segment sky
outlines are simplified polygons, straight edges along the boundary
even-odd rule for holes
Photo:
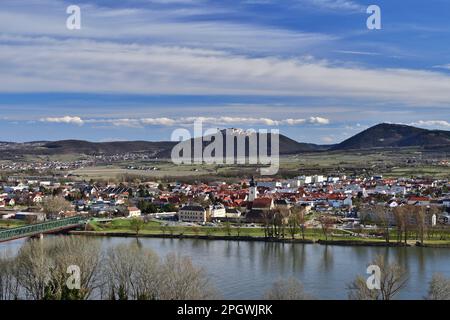
[[[450,130],[450,2],[446,0],[226,0],[1,0],[0,8],[0,141],[26,141],[76,139],[96,141],[149,140],[169,140],[173,131],[178,128],[191,128],[194,120],[202,120],[204,128],[276,129],[297,141],[324,144],[337,143],[375,124],[383,122],[408,124],[429,129]],[[381,10],[381,30],[371,30],[366,26],[368,5],[378,5]],[[69,5],[77,5],[81,11],[81,29],[70,30],[65,26],[69,15],[66,10]]]

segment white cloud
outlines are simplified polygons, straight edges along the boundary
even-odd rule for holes
[[[318,124],[329,124],[330,122],[330,120],[325,118],[319,117],[310,117],[309,119],[309,123]]]
[[[330,123],[330,120],[320,117],[312,117],[308,119],[285,119],[279,120],[267,118],[237,117],[229,117],[225,116],[219,117],[191,117],[169,118],[148,118],[136,119],[132,118],[88,119],[82,119],[78,117],[65,116],[65,117],[54,118],[50,117],[39,119],[43,122],[58,123],[68,123],[81,125],[86,124],[107,124],[115,126],[137,127],[150,126],[187,126],[191,125],[196,121],[200,121],[205,124],[226,126],[229,125],[254,125],[277,126],[284,125],[293,126],[307,123],[324,125]]]
[[[62,117],[49,117],[40,119],[40,121],[44,122],[57,123],[62,123],[71,124],[82,125],[85,123],[84,122],[80,117],[76,116],[64,116]]]
[[[297,0],[301,3],[314,6],[321,9],[330,10],[338,10],[356,12],[361,12],[366,9],[365,8],[357,2],[349,0]]]
[[[443,120],[418,120],[420,121],[413,122],[408,125],[416,126],[435,127],[445,127],[450,128],[450,122]]]
[[[0,66],[0,92],[77,92],[150,94],[253,95],[302,96],[348,98],[423,106],[436,105],[448,106],[450,99],[450,76],[444,73],[428,71],[401,69],[371,69],[359,67],[335,66],[327,62],[308,59],[285,59],[269,57],[257,58],[234,54],[224,51],[140,45],[132,45],[82,40],[62,41],[42,38],[31,44],[22,43],[19,50],[16,45],[6,44],[0,45],[0,60],[9,62]]]
[[[335,137],[327,136],[323,136],[325,137],[321,137],[321,141],[325,143],[330,144],[336,141]]]

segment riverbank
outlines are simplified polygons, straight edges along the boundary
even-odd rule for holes
[[[321,229],[313,228],[307,228],[303,234],[297,229],[294,239],[287,229],[285,235],[286,236],[278,238],[266,237],[265,229],[261,227],[220,227],[169,225],[165,225],[159,221],[153,220],[148,221],[140,226],[137,233],[133,227],[130,219],[115,219],[106,223],[91,221],[84,231],[77,231],[71,233],[94,236],[113,237],[136,237],[136,233],[141,238],[195,239],[208,240],[239,241],[267,242],[290,243],[315,243],[325,245],[381,247],[413,247],[450,248],[450,240],[434,239],[426,239],[423,245],[417,242],[416,238],[410,238],[407,243],[395,241],[396,237],[395,233],[391,233],[391,241],[387,244],[384,238],[369,236],[356,236],[352,233],[348,231],[335,229],[326,236]]]
[[[320,239],[312,239],[272,238],[249,236],[230,236],[208,235],[196,235],[174,234],[151,234],[147,233],[143,234],[138,234],[131,232],[111,232],[89,231],[70,231],[70,234],[75,235],[79,235],[101,237],[113,237],[136,238],[149,238],[182,239],[212,240],[223,241],[235,241],[256,242],[279,243],[295,243],[328,245],[345,246],[356,246],[379,247],[410,247],[439,248],[450,248],[450,243],[430,243],[420,244],[420,242],[415,243],[410,241],[407,243],[391,242],[387,243],[381,240],[374,240],[366,239],[362,240],[350,239],[346,240],[338,239],[330,239],[326,240]]]

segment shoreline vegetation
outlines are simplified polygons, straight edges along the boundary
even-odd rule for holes
[[[389,247],[410,247],[439,248],[450,248],[450,242],[440,243],[428,243],[420,244],[420,242],[410,241],[406,244],[405,243],[393,242],[387,243],[382,240],[357,240],[359,239],[343,240],[301,239],[296,238],[296,239],[283,238],[279,239],[275,238],[258,237],[252,236],[226,236],[208,235],[164,234],[156,234],[146,233],[137,235],[131,231],[129,232],[115,232],[93,231],[70,231],[69,233],[72,235],[95,236],[100,237],[113,237],[136,238],[152,238],[175,239],[213,240],[232,241],[248,241],[274,243],[287,243],[310,244],[332,245],[353,246],[366,246]]]
[[[349,231],[341,230],[333,230],[333,233],[325,236],[320,229],[313,229],[309,228],[304,231],[304,235],[300,232],[293,236],[287,232],[284,237],[267,237],[264,232],[264,228],[226,227],[174,226],[163,225],[158,221],[148,221],[137,226],[131,219],[118,219],[107,223],[91,222],[86,226],[85,230],[70,231],[70,234],[77,235],[109,237],[127,237],[150,238],[185,239],[211,240],[234,241],[249,241],[275,243],[296,243],[330,245],[353,246],[405,247],[446,248],[450,248],[450,240],[429,239],[425,240],[423,244],[412,236],[407,242],[397,242],[394,233],[389,243],[383,239],[370,237],[356,236]]]

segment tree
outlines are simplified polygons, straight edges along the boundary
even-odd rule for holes
[[[51,217],[59,215],[60,213],[72,210],[72,207],[70,203],[61,196],[49,196],[44,199],[41,205],[43,210],[47,215]]]
[[[225,233],[229,236],[231,236],[231,226],[229,222],[230,221],[226,221],[224,225],[224,229]]]
[[[295,235],[298,233],[299,229],[299,218],[298,214],[294,213],[291,213],[288,219],[288,231],[292,238],[293,239],[295,239]]]
[[[302,240],[305,240],[305,236],[306,220],[306,208],[304,207],[299,207],[301,208],[297,208],[298,212],[298,218],[302,235]]]
[[[290,235],[291,234],[293,240],[295,236],[295,234],[299,232],[298,231],[300,228],[302,235],[302,239],[305,240],[305,230],[306,216],[305,218],[306,209],[303,207],[294,206],[296,207],[291,208],[291,212],[289,216],[288,223],[288,227]]]
[[[450,300],[450,279],[445,277],[441,274],[434,274],[430,282],[428,293],[427,300]]]
[[[237,237],[240,237],[242,229],[242,222],[241,218],[238,218],[237,223],[236,221],[235,228]]]
[[[405,205],[400,205],[402,206],[398,206],[393,209],[394,217],[396,223],[397,229],[397,242],[402,242],[402,235],[404,231],[405,239],[405,243],[407,243],[407,210],[408,210]]]
[[[417,227],[418,234],[420,241],[420,242],[423,246],[426,227],[426,211],[425,207],[421,206],[415,206],[413,209],[413,214],[414,214]]]
[[[382,227],[383,233],[386,243],[390,243],[390,213],[388,209],[383,206],[377,204],[374,208],[374,213],[377,219],[378,224]]]
[[[15,265],[15,260],[13,256],[5,252],[0,258],[0,300],[17,300],[19,297],[19,285],[17,279],[14,275]]]
[[[140,231],[141,231],[144,225],[144,220],[140,218],[136,217],[135,217],[131,219],[130,224],[131,229],[134,231],[136,236],[138,236]]]
[[[47,285],[45,299],[60,300],[85,300],[89,298],[94,290],[98,288],[101,284],[100,274],[98,273],[101,263],[101,251],[100,242],[89,238],[69,236],[50,241],[50,250],[47,257],[52,261],[51,280]],[[69,275],[67,272],[69,266],[74,266],[80,269],[80,288],[70,289],[66,284]]]
[[[330,233],[334,224],[334,220],[331,216],[324,214],[319,217],[319,221],[321,225],[322,231],[324,235],[326,240],[328,240],[328,236]]]
[[[191,300],[214,299],[217,295],[216,291],[211,285],[205,271],[201,268],[195,267],[189,257],[184,257],[173,254],[169,254],[161,267],[160,276],[161,274],[161,283],[159,287],[158,298],[164,300]]]
[[[98,285],[98,268],[100,264],[100,243],[92,239],[77,237],[55,237],[44,241],[34,240],[26,243],[20,250],[15,260],[14,274],[23,292],[23,298],[31,298],[35,300],[50,299],[55,300],[88,299],[93,291]],[[82,272],[80,274],[80,289],[70,289],[66,286],[66,282],[69,276],[66,269],[70,266],[78,266]]]
[[[406,285],[408,277],[404,268],[395,263],[389,264],[382,255],[378,255],[370,264],[371,265],[378,266],[380,271],[380,289],[369,289],[367,286],[366,281],[363,277],[359,276],[346,288],[349,290],[349,299],[356,300],[392,300]]]
[[[106,261],[106,273],[108,280],[106,283],[109,299],[113,300],[117,299],[122,300],[143,300],[156,299],[158,296],[159,276],[159,257],[150,249],[140,247],[135,243],[128,245],[119,245],[108,250]]]
[[[146,214],[153,213],[157,213],[157,209],[156,205],[148,201],[142,200],[141,199],[138,203],[137,207],[141,210],[141,212]]]
[[[268,290],[266,292],[264,296],[265,300],[308,300],[313,299],[309,295],[305,293],[302,285],[295,277],[291,277],[286,280],[280,279],[273,283],[272,287]]]
[[[163,206],[162,211],[165,212],[176,212],[177,210],[176,206],[173,204],[167,204]]]

